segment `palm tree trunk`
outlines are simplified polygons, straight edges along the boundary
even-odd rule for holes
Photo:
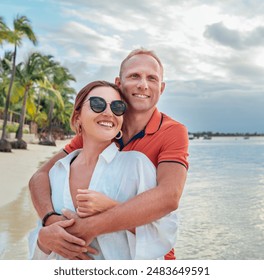
[[[6,137],[6,128],[8,116],[8,111],[10,102],[11,92],[15,76],[16,66],[15,61],[16,63],[16,56],[17,48],[15,44],[15,47],[13,57],[13,63],[12,68],[11,77],[8,90],[8,94],[7,94],[5,106],[3,118],[4,118],[3,123],[2,133],[1,140],[5,139]]]
[[[51,99],[50,106],[48,117],[49,121],[48,134],[48,140],[51,142],[55,142],[53,137],[52,134],[52,119],[54,107],[54,101],[52,100]]]
[[[38,90],[38,94],[37,103],[36,112],[39,113],[40,103],[40,93]]]
[[[22,107],[20,117],[19,125],[16,136],[17,140],[22,140],[23,134],[23,129],[25,118],[26,112],[27,96],[28,98],[29,87],[27,86],[25,91],[24,94],[23,104]]]

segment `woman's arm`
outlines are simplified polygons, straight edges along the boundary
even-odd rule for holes
[[[102,193],[93,190],[85,189],[78,189],[77,192],[78,193],[76,197],[77,207],[76,211],[78,215],[82,218],[83,218],[97,214],[105,211],[119,204],[119,202],[112,199]]]

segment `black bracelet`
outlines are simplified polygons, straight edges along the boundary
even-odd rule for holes
[[[50,211],[52,212],[49,212],[43,217],[42,222],[42,226],[45,227],[45,224],[47,220],[50,216],[55,215],[61,216],[62,215],[54,211]]]

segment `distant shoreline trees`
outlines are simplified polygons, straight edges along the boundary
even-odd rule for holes
[[[207,136],[208,137],[245,137],[264,136],[264,133],[256,133],[258,132],[252,133],[237,133],[239,132],[233,133],[228,133],[216,132],[208,131],[204,131],[202,132],[189,132],[189,139],[199,138],[203,138]]]

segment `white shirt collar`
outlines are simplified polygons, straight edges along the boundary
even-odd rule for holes
[[[115,157],[119,150],[118,149],[118,148],[114,142],[108,146],[99,156],[99,158],[104,158],[104,160],[108,163],[110,163]]]
[[[115,157],[119,150],[115,143],[113,142],[103,150],[103,152],[98,157],[103,159],[108,163],[110,163]],[[69,164],[73,158],[77,156],[81,151],[83,149],[79,149],[72,152],[65,157],[59,160],[56,164],[61,164],[67,169],[69,168]]]

